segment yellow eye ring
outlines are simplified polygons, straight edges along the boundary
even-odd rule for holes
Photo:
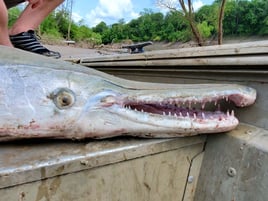
[[[74,92],[72,90],[65,88],[58,88],[60,89],[56,89],[50,96],[54,103],[57,107],[57,108],[62,109],[66,109],[72,107],[76,100]]]

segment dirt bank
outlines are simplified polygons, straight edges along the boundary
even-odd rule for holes
[[[54,51],[57,51],[61,53],[62,57],[62,59],[77,59],[93,57],[97,57],[105,55],[126,54],[128,53],[127,49],[122,49],[120,45],[119,47],[116,43],[115,45],[103,46],[93,49],[77,47],[74,45],[65,46],[53,45],[44,45],[48,48]],[[174,43],[154,42],[153,45],[148,46],[144,47],[145,51],[161,50],[168,49],[174,49],[183,48],[194,47],[198,46],[194,42],[180,43],[181,42]],[[237,43],[255,41],[264,40],[268,40],[268,37],[264,38],[249,37],[245,38],[229,38],[224,40],[224,44]],[[217,41],[210,41],[210,45],[215,45]]]

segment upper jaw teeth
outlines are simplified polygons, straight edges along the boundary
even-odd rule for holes
[[[128,102],[140,104],[159,104],[160,106],[171,105],[177,105],[178,107],[180,106],[187,107],[191,109],[194,105],[200,104],[202,109],[204,109],[207,103],[214,103],[215,106],[217,106],[221,99],[227,102],[230,102],[229,97],[226,95],[222,95],[224,96],[220,96],[210,97],[211,98],[206,97],[194,98],[196,97],[189,98],[185,97],[187,98],[169,98],[160,100],[160,99],[156,101],[157,100],[126,100],[126,104]]]
[[[130,110],[137,112],[146,113],[156,115],[162,115],[168,117],[182,118],[201,119],[211,119],[215,118],[220,120],[228,118],[234,116],[234,111],[228,111],[225,113],[220,111],[220,102],[223,100],[229,102],[229,96],[215,96],[213,97],[207,97],[202,99],[200,98],[198,99],[194,97],[190,99],[191,98],[168,98],[160,101],[142,100],[134,100],[128,99],[122,102],[125,109]],[[215,112],[206,112],[205,109],[207,107],[211,107],[217,111]]]
[[[131,108],[131,106],[128,106],[128,105],[124,107],[125,109],[134,111],[140,113],[146,113],[155,115],[162,115],[167,117],[184,118],[191,118],[195,120],[198,119],[213,119],[217,118],[220,120],[231,117],[235,117],[234,110],[232,110],[231,113],[228,109],[226,113],[225,113],[218,111],[214,112],[208,112],[200,110],[201,111],[188,112],[190,111],[162,111],[161,114],[160,113],[156,113],[158,114],[148,111],[148,112],[143,109]]]

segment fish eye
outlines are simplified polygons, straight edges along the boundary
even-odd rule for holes
[[[58,88],[60,89],[56,89],[50,96],[56,106],[60,109],[66,109],[71,107],[75,102],[75,95],[73,91],[69,89],[65,88]]]

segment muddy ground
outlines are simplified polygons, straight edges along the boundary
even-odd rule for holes
[[[93,57],[97,57],[105,55],[126,54],[128,54],[128,50],[120,47],[124,44],[117,44],[106,46],[101,46],[94,48],[82,48],[72,44],[70,45],[49,45],[45,44],[45,46],[51,50],[60,52],[62,56],[62,59],[80,59]],[[186,48],[190,47],[194,47],[198,46],[193,42],[183,43],[172,43],[154,42],[153,45],[147,46],[143,49],[146,51],[160,50],[169,49]],[[268,37],[260,38],[255,38],[248,37],[246,38],[242,38],[228,39],[224,40],[223,44],[238,43],[245,42],[249,42],[261,40],[268,40]],[[209,45],[214,45],[218,43],[215,41],[208,41]]]

